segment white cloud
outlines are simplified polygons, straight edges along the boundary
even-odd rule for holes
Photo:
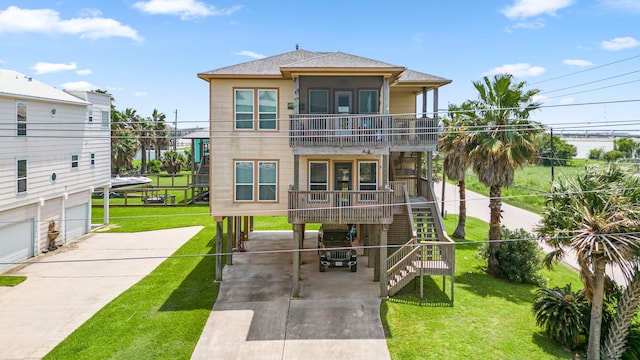
[[[508,19],[523,19],[537,16],[545,14],[548,15],[555,16],[557,11],[572,5],[575,0],[515,0],[515,2],[510,6],[501,11]]]
[[[244,50],[239,52],[233,53],[236,55],[247,56],[256,59],[261,59],[266,57],[265,55],[257,53],[248,50]]]
[[[134,96],[139,97],[144,97],[148,95],[148,93],[146,92],[140,91],[136,91],[135,93],[134,91]]]
[[[516,77],[533,77],[538,76],[546,72],[545,68],[538,66],[533,66],[529,64],[525,63],[519,63],[515,64],[508,64],[491,69],[491,70],[483,75],[507,74],[511,74]]]
[[[38,62],[30,68],[35,71],[35,74],[43,74],[59,72],[66,71],[74,70],[78,67],[76,62],[70,62],[69,64],[55,63]]]
[[[97,87],[90,83],[85,81],[78,81],[76,82],[67,82],[62,84],[61,86],[63,89],[70,90],[86,91],[96,89]]]
[[[92,70],[90,69],[83,69],[81,70],[77,70],[76,73],[77,75],[81,75],[84,76],[92,74]]]
[[[567,60],[563,60],[563,63],[570,66],[585,67],[591,66],[594,64],[589,61],[580,59],[565,59]]]
[[[615,51],[640,46],[640,41],[632,37],[620,37],[601,42],[601,47],[606,50]]]
[[[535,30],[540,29],[546,26],[546,22],[541,19],[537,19],[532,21],[519,22],[514,25],[513,24],[513,28],[517,28]]]
[[[242,8],[237,6],[226,9],[219,9],[212,5],[196,0],[150,0],[148,1],[139,1],[133,4],[133,7],[146,13],[152,14],[179,15],[181,20],[187,20],[211,16],[216,16],[229,15]]]
[[[76,35],[82,38],[89,38],[93,39],[113,37],[115,36],[129,38],[135,40],[141,40],[136,30],[113,19],[91,16],[87,16],[65,20],[61,19],[57,11],[50,9],[22,9],[16,6],[11,6],[4,10],[0,11],[0,33],[23,33],[28,32],[50,34],[54,34],[58,33]],[[95,11],[90,14],[97,14]]]

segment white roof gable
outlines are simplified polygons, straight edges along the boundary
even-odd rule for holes
[[[84,105],[90,104],[72,95],[20,73],[12,70],[0,69],[0,95],[22,98],[29,98]]]

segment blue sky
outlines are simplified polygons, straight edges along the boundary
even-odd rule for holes
[[[562,131],[597,129],[623,131],[640,129],[640,0],[597,0],[403,1],[234,1],[187,0],[27,1],[0,1],[0,68],[16,70],[58,88],[105,89],[114,95],[119,110],[129,107],[148,117],[155,107],[173,121],[176,109],[179,127],[208,126],[208,91],[206,82],[197,78],[197,73],[294,50],[296,44],[309,51],[339,51],[382,61],[454,80],[440,90],[440,108],[477,97],[471,82],[495,73],[508,72],[542,91],[540,100],[546,106],[532,118]]]

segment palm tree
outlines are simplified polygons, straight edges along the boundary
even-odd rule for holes
[[[146,175],[147,169],[147,151],[151,146],[153,142],[153,129],[154,125],[149,118],[136,117],[134,127],[136,134],[137,140],[140,148],[141,154],[141,173]]]
[[[495,276],[500,275],[500,265],[497,255],[500,245],[501,205],[501,194],[502,188],[512,185],[515,170],[536,159],[535,136],[542,131],[538,123],[528,120],[530,112],[540,107],[540,103],[533,101],[533,97],[540,91],[536,89],[524,91],[525,82],[513,82],[513,76],[509,74],[494,75],[493,81],[486,76],[482,80],[472,83],[479,94],[479,99],[471,103],[476,113],[478,126],[472,135],[470,142],[472,163],[473,169],[480,181],[490,189],[490,207],[489,254],[487,272]]]
[[[443,158],[443,168],[446,176],[450,179],[458,182],[459,196],[459,214],[458,223],[456,228],[452,235],[457,238],[465,239],[466,213],[466,198],[465,177],[467,169],[471,166],[471,157],[469,156],[470,134],[470,127],[473,123],[471,108],[470,102],[464,102],[461,107],[454,104],[449,105],[449,118],[443,120],[446,127],[440,139],[439,150],[442,154]]]
[[[132,168],[132,161],[137,149],[136,141],[131,136],[131,124],[127,121],[128,117],[125,113],[112,109],[111,112],[111,129],[112,169],[112,174],[118,175],[123,168],[128,169]]]
[[[600,339],[602,320],[602,310],[604,295],[605,272],[606,266],[617,266],[631,283],[637,268],[635,264],[640,246],[640,238],[636,233],[640,228],[640,212],[636,205],[640,199],[640,181],[636,176],[628,174],[614,164],[607,167],[588,166],[583,173],[570,180],[564,180],[554,184],[548,200],[549,205],[545,211],[538,233],[555,249],[545,257],[546,265],[552,264],[553,260],[561,260],[565,255],[567,247],[575,252],[580,268],[580,274],[584,283],[587,299],[591,304],[591,312],[587,355],[588,359],[600,359]],[[628,286],[627,291],[635,292],[634,288]],[[619,326],[624,323],[618,322]]]
[[[154,149],[155,153],[155,159],[160,161],[161,151],[162,149],[169,145],[169,133],[167,130],[167,126],[165,122],[166,118],[165,114],[160,112],[156,109],[154,109],[150,118],[153,125],[153,132],[152,145]]]

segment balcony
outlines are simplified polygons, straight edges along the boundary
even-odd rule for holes
[[[295,224],[308,223],[383,224],[390,224],[393,220],[393,210],[394,192],[390,189],[373,191],[296,191],[290,186],[289,193],[289,204],[288,217],[289,223]]]
[[[437,120],[432,118],[421,118],[397,115],[370,115],[299,114],[290,116],[289,133],[289,145],[295,149],[316,149],[320,147],[359,148],[386,148],[392,151],[426,151],[435,150],[437,146],[438,134]]]

